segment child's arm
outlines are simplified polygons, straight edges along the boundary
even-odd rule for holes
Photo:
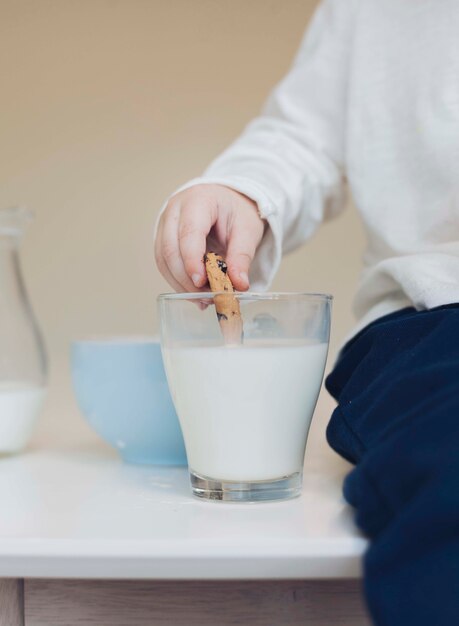
[[[308,30],[290,72],[272,93],[261,115],[252,122],[238,140],[210,165],[202,178],[192,180],[170,199],[160,219],[156,244],[156,259],[163,274],[177,290],[194,290],[203,286],[206,279],[202,258],[209,245],[209,232],[212,246],[226,256],[231,280],[237,289],[244,290],[250,285],[247,276],[249,268],[253,286],[265,286],[272,278],[279,264],[282,252],[292,249],[307,239],[325,218],[336,213],[343,205],[343,183],[345,154],[346,106],[353,27],[358,0],[324,0],[318,9]],[[269,226],[264,233],[266,221]]]

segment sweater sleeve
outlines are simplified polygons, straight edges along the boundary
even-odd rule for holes
[[[322,0],[305,35],[290,71],[270,95],[259,117],[253,120],[238,139],[231,145],[208,167],[203,176],[187,183],[181,189],[197,184],[214,183],[225,185],[245,194],[257,203],[261,215],[267,220],[269,225],[251,268],[251,284],[254,289],[267,288],[277,270],[283,253],[292,250],[309,238],[323,220],[338,213],[344,205],[344,175],[347,89],[353,26],[356,0]]]

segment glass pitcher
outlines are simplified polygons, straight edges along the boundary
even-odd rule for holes
[[[47,364],[44,343],[27,296],[20,267],[19,248],[23,232],[26,226],[32,219],[32,214],[23,208],[0,209],[0,454],[8,454],[20,451],[28,442],[45,397],[47,377]]]

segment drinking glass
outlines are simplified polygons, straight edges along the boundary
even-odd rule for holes
[[[215,308],[215,300],[219,295],[228,298],[228,294],[204,293],[160,294],[159,305],[162,352],[169,385],[184,437],[188,460],[192,492],[202,499],[246,502],[287,499],[298,496],[301,491],[304,455],[308,431],[323,378],[329,342],[332,297],[325,294],[291,293],[234,293],[239,303],[243,322],[243,341],[239,344],[225,344]]]

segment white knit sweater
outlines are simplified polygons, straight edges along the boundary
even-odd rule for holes
[[[252,288],[267,288],[278,267],[283,253],[305,242],[321,222],[343,209],[345,177],[364,223],[368,239],[360,285],[354,302],[360,328],[381,315],[411,304],[420,309],[459,301],[459,0],[324,0],[317,10],[290,71],[272,93],[261,115],[251,122],[241,137],[210,165],[203,177],[189,182],[185,187],[201,182],[216,182],[235,188],[255,200],[270,227],[258,251],[251,273]]]

